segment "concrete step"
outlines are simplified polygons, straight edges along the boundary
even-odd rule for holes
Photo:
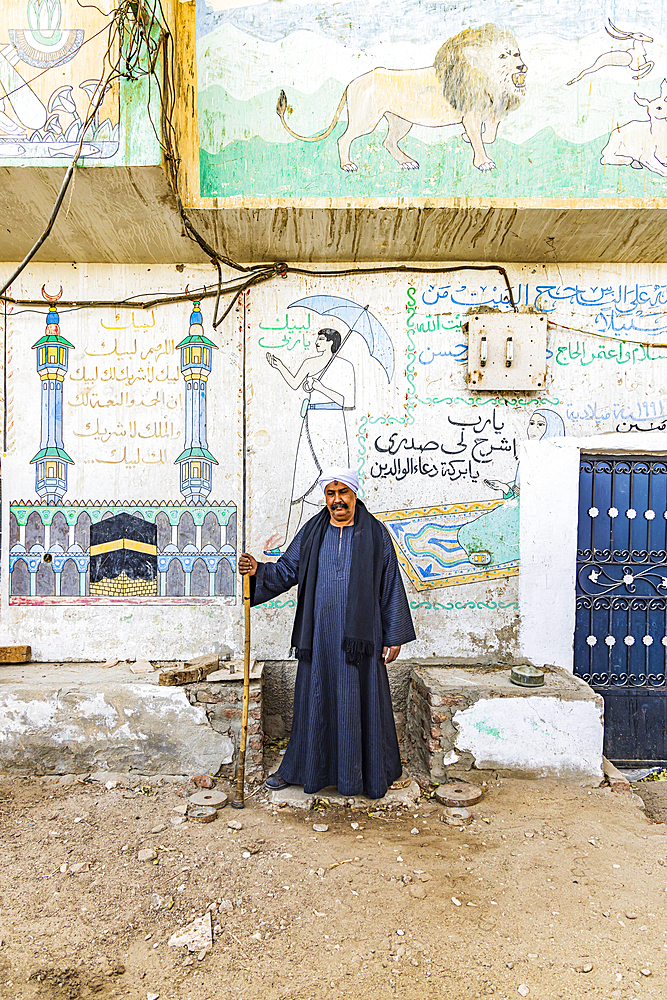
[[[603,718],[604,702],[583,680],[557,667],[539,665],[545,672],[544,685],[536,688],[519,687],[510,682],[510,667],[478,664],[432,664],[416,661],[412,669],[408,699],[407,737],[410,763],[423,768],[435,783],[450,780],[475,780],[475,772],[488,771],[501,776],[533,778],[543,777],[560,778],[597,786],[602,781]]]
[[[178,774],[215,773],[233,760],[234,746],[231,738],[214,730],[208,720],[205,704],[191,703],[185,688],[158,686],[158,672],[134,675],[126,662],[107,669],[96,663],[34,664],[0,666],[0,772],[13,775],[81,774],[99,771]]]
[[[280,791],[267,792],[267,800],[270,804],[308,810],[312,809],[317,800],[326,799],[331,806],[347,807],[353,810],[415,808],[421,793],[420,785],[413,779],[403,788],[390,788],[382,799],[370,799],[364,795],[342,796],[335,787],[324,788],[316,793],[305,793],[302,786],[291,785]]]

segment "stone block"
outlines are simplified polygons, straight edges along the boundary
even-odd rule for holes
[[[599,699],[584,682],[563,670],[547,668],[545,685],[537,690],[516,687],[509,681],[509,668],[489,669],[488,665],[429,665],[413,665],[407,717],[407,740],[412,764],[426,769],[434,781],[469,774],[471,769],[494,771],[509,775],[561,777],[597,783],[601,774],[602,712]],[[425,688],[429,690],[426,700],[422,694]]]
[[[205,706],[210,725],[215,732],[230,738],[234,747],[234,756],[238,753],[242,723],[243,691],[242,660],[230,661],[233,671],[221,669],[207,676],[206,680],[190,685],[190,690],[195,693],[198,704]],[[262,762],[263,732],[262,721],[263,673],[264,663],[253,661],[249,695],[246,772],[249,776],[261,770]],[[227,776],[232,774],[233,766],[224,766],[223,771]]]
[[[265,717],[264,724],[265,733],[269,736],[277,738],[284,737],[286,730],[284,718],[280,715],[269,715]]]
[[[18,668],[0,673],[0,771],[9,774],[72,774],[103,770],[147,774],[216,772],[234,757],[232,740],[212,730],[203,707],[191,704],[185,691],[179,687],[163,688],[147,679],[137,683],[131,674],[113,677],[108,670],[87,665],[78,672],[68,664],[49,670],[46,678],[36,677],[22,678]]]
[[[214,731],[224,736],[231,735],[232,731],[227,721],[223,722],[213,717],[209,717],[209,723]]]
[[[456,778],[458,774],[462,774],[471,770],[475,765],[475,759],[472,753],[468,751],[457,751],[458,759],[453,763],[447,766],[447,773],[449,778]]]
[[[221,703],[232,704],[238,703],[242,698],[242,692],[239,692],[232,688],[223,691],[216,695],[217,701]]]
[[[227,660],[221,669],[208,676],[210,680],[226,682],[243,683],[244,673],[244,658]],[[250,677],[251,681],[263,678],[264,662],[250,658]]]

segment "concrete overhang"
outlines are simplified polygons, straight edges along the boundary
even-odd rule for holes
[[[498,201],[445,199],[404,202],[273,201],[266,199],[229,199],[214,203],[184,196],[188,218],[216,251],[242,261],[364,262],[401,261],[475,261],[659,263],[667,259],[667,200],[610,202]],[[206,255],[184,232],[174,194],[162,166],[80,168],[75,174],[53,230],[36,259],[55,262],[162,263],[196,263],[206,261]],[[0,167],[0,260],[21,260],[46,226],[65,171],[55,167]]]
[[[667,259],[667,200],[616,203],[579,201],[568,203],[445,199],[387,203],[374,202],[345,204],[334,202],[303,203],[228,199],[217,207],[191,207],[187,213],[210,245],[240,260],[296,260],[316,262],[349,261],[492,261],[548,263],[563,262],[660,262]]]
[[[162,166],[92,167],[76,169],[51,234],[37,255],[36,260],[56,262],[160,263],[199,262],[207,258],[184,234],[175,199]],[[0,167],[0,260],[17,261],[22,259],[42,233],[50,216],[66,170],[56,167]]]
[[[191,221],[214,251],[244,262],[286,261],[295,262],[432,262],[487,261],[536,263],[657,263],[667,260],[667,199],[566,200],[517,198],[329,199],[274,199],[267,197],[201,198],[194,2],[164,0],[164,12],[177,47],[173,68],[175,156],[179,163],[179,193]],[[174,192],[161,165],[128,167],[84,167],[76,171],[53,230],[37,256],[38,261],[132,263],[200,263],[208,257],[184,232]],[[49,219],[65,167],[11,166],[0,168],[0,260],[21,260],[42,232]]]

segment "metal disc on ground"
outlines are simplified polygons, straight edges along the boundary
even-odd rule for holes
[[[478,802],[482,799],[483,793],[480,788],[471,784],[461,782],[441,785],[436,789],[435,794],[436,799],[442,804],[448,807],[460,807],[465,808]]]
[[[449,807],[444,809],[443,813],[441,817],[442,821],[449,825],[460,827],[468,825],[472,822],[472,815],[467,809],[458,807]]]
[[[193,794],[189,798],[189,802],[194,805],[201,806],[212,806],[216,808],[221,808],[228,802],[228,796],[223,792],[214,789],[212,790],[202,790]]]
[[[217,807],[206,805],[190,805],[188,809],[187,815],[189,819],[202,823],[208,823],[213,821],[217,816]]]

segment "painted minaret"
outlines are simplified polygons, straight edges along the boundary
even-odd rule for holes
[[[68,352],[74,346],[60,334],[58,313],[56,304],[63,292],[62,285],[58,296],[48,296],[43,285],[42,296],[50,303],[47,317],[45,335],[32,346],[36,350],[37,369],[41,382],[41,432],[40,449],[31,461],[36,467],[36,491],[43,502],[52,505],[59,503],[67,491],[67,466],[74,463],[63,447],[63,385],[68,366]]]
[[[207,380],[211,371],[212,351],[217,346],[204,335],[200,301],[194,301],[191,316],[188,336],[177,345],[181,352],[181,369],[185,382],[186,399],[185,404],[185,448],[175,461],[180,467],[180,491],[187,501],[196,504],[204,504],[212,489],[212,465],[218,463],[207,448]]]

